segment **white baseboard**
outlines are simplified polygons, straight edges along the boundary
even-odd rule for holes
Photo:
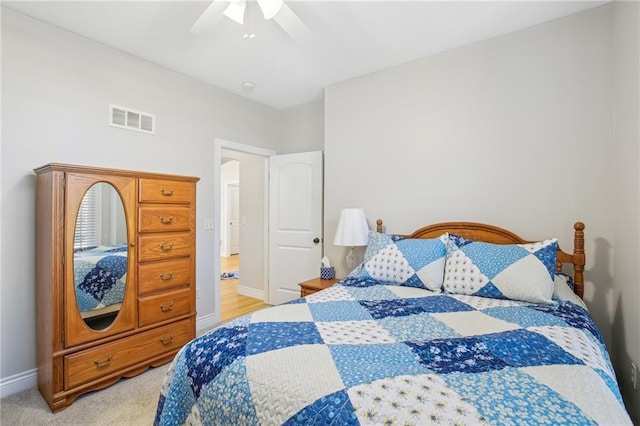
[[[259,290],[254,288],[241,285],[238,285],[237,293],[241,295],[261,300],[264,300],[264,292],[263,290]]]
[[[37,386],[37,368],[36,368],[4,378],[0,379],[0,398],[2,398]]]
[[[198,335],[201,330],[208,329],[216,325],[220,322],[218,316],[215,312],[211,314],[206,315],[199,317],[197,317],[196,322],[196,334]]]

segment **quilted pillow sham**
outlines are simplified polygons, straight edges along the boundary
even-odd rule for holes
[[[501,299],[507,299],[546,304],[552,303],[556,260],[557,238],[529,244],[494,244],[474,241],[450,234],[447,241],[447,250],[443,284],[444,289],[447,293],[473,295]]]
[[[586,310],[588,310],[586,305],[582,299],[574,293],[573,288],[573,284],[571,276],[563,273],[556,273],[555,276],[554,285],[553,300],[569,301],[584,308]]]
[[[446,251],[446,234],[434,239],[411,239],[370,231],[368,245],[365,253],[363,262],[352,272],[347,276],[353,278],[372,279],[381,282],[428,289],[434,291],[441,291],[443,280]]]

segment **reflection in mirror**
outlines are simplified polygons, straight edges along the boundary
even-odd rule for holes
[[[91,186],[84,196],[77,215],[74,239],[74,259],[73,263],[75,291],[78,308],[86,324],[94,330],[106,329],[115,319],[120,309],[125,291],[127,272],[127,233],[125,215],[122,200],[113,186],[107,183],[101,182]]]

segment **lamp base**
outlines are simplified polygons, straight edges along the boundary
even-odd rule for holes
[[[346,258],[346,262],[347,266],[350,270],[351,272],[358,264],[358,258],[355,254],[352,246]]]

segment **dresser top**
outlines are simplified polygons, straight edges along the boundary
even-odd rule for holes
[[[198,182],[201,178],[197,177],[149,172],[144,172],[107,168],[57,163],[50,163],[34,169],[35,174],[41,174],[56,171],[76,173],[97,173],[145,178],[154,179],[168,179],[182,181]]]

